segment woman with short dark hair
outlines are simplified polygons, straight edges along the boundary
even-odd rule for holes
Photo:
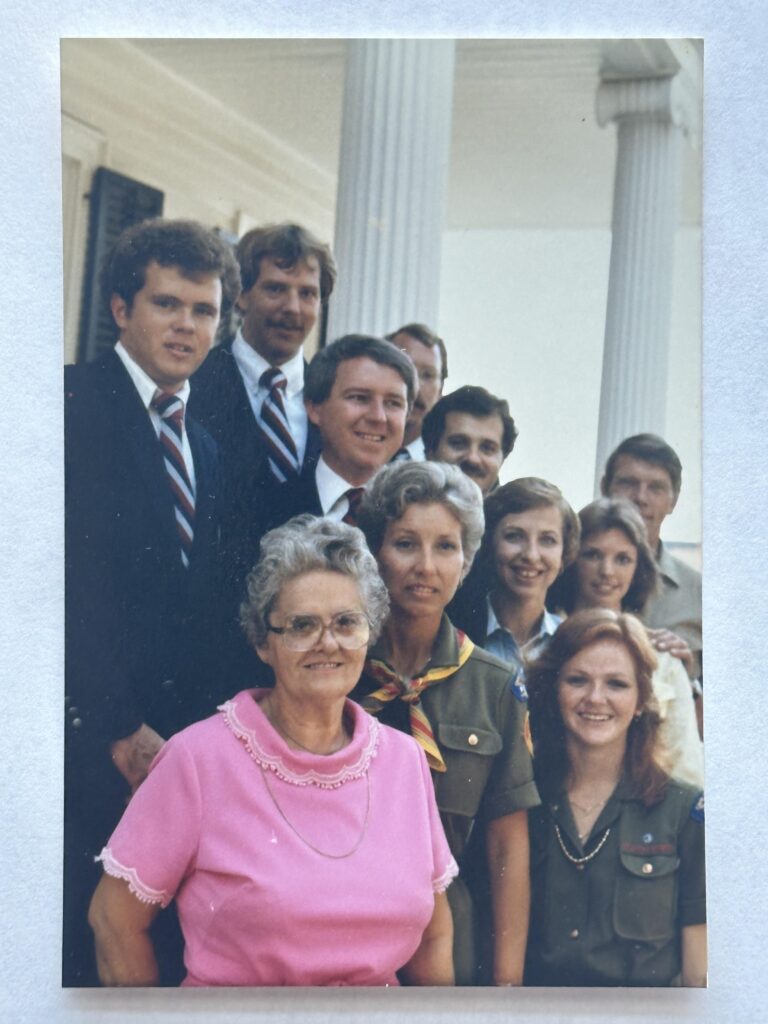
[[[485,499],[485,532],[479,553],[471,573],[448,611],[454,621],[477,643],[518,670],[523,670],[526,658],[533,656],[544,647],[561,619],[546,608],[547,592],[563,570],[575,559],[579,541],[579,522],[575,513],[556,486],[545,480],[531,477],[518,479],[500,487]]]

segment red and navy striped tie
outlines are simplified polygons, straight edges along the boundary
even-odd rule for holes
[[[257,423],[268,450],[269,465],[272,473],[279,482],[284,482],[297,476],[299,471],[299,462],[296,446],[290,431],[285,406],[284,394],[287,384],[286,377],[279,368],[273,367],[262,374],[259,384],[267,390]]]
[[[174,394],[158,391],[152,399],[152,406],[160,415],[160,428],[159,435],[165,467],[174,501],[175,518],[181,546],[181,559],[185,568],[189,566],[189,558],[194,537],[195,495],[183,456],[182,443],[182,436],[184,413],[184,402]]]

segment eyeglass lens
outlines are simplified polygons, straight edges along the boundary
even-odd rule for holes
[[[356,612],[342,612],[333,617],[328,625],[339,646],[345,649],[360,649],[369,639],[370,627],[366,615]],[[295,650],[309,650],[319,641],[326,625],[320,616],[308,615],[288,616],[282,631],[283,639],[287,646]]]

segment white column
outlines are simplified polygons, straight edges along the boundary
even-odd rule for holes
[[[595,475],[599,484],[607,455],[623,438],[644,431],[664,434],[667,393],[667,371],[675,233],[678,215],[681,144],[691,118],[677,76],[671,77],[602,82],[597,93],[597,115],[600,125],[617,122],[618,138],[613,204],[612,236]]]
[[[352,332],[382,335],[409,321],[422,321],[433,327],[437,322],[441,246],[449,166],[454,60],[454,41],[370,39],[349,41],[347,47],[334,250],[338,268],[338,283],[331,300],[327,340]]]

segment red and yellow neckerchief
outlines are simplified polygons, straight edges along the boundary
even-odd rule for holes
[[[361,702],[366,711],[374,715],[378,714],[388,702],[398,698],[409,704],[410,732],[425,752],[430,766],[434,771],[445,772],[446,767],[433,733],[431,725],[421,706],[420,697],[427,688],[444,680],[457,672],[466,663],[476,645],[462,632],[456,629],[458,648],[457,664],[427,670],[424,674],[409,680],[403,680],[381,659],[369,658],[366,662],[365,670],[381,687],[368,695]]]

